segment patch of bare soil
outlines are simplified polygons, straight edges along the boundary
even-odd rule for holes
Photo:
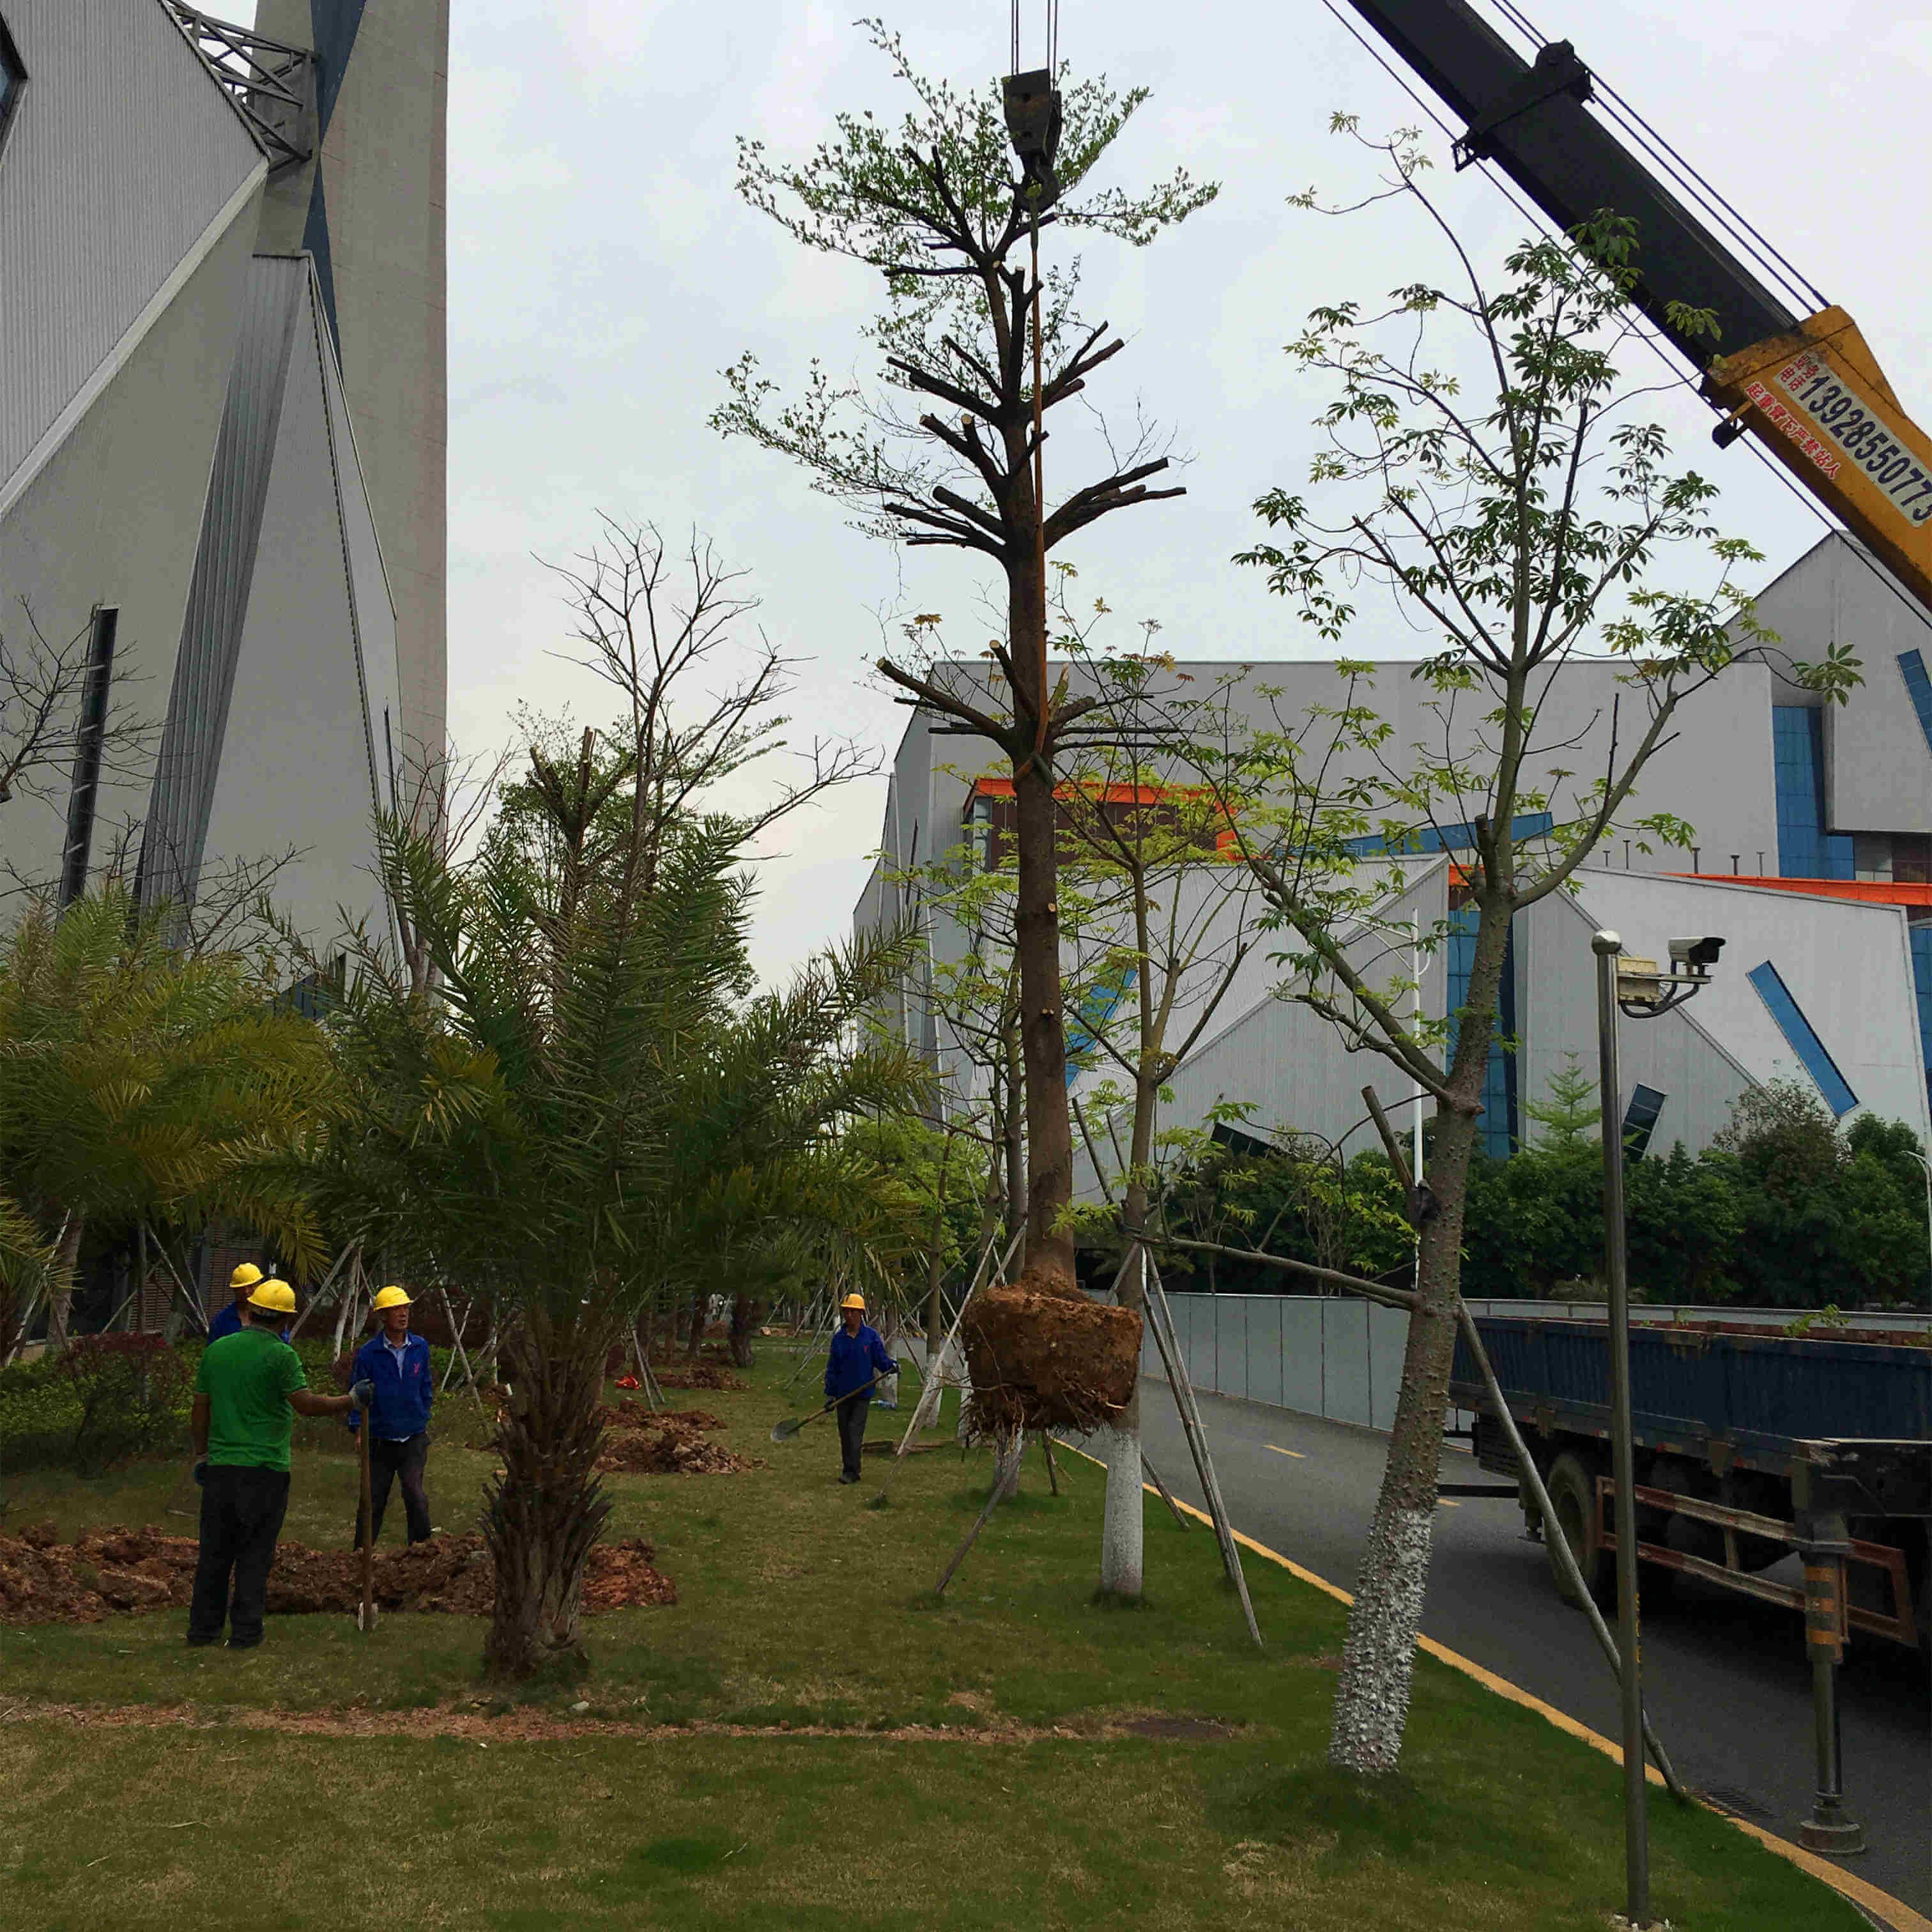
[[[702,1362],[694,1364],[685,1360],[661,1367],[654,1359],[652,1365],[653,1378],[661,1388],[701,1389],[730,1392],[742,1392],[751,1386],[746,1378],[716,1364]]]
[[[0,1623],[95,1622],[115,1613],[187,1605],[199,1550],[196,1539],[164,1534],[152,1527],[87,1531],[71,1546],[56,1543],[52,1526],[41,1524],[16,1537],[0,1535]],[[377,1550],[373,1578],[376,1603],[382,1609],[475,1616],[488,1614],[494,1596],[494,1568],[479,1534],[435,1537],[417,1545]],[[353,1550],[320,1551],[286,1541],[280,1545],[267,1591],[271,1614],[352,1613],[361,1600],[361,1558]],[[597,1545],[590,1554],[584,1593],[586,1612],[674,1604],[676,1586],[653,1566],[651,1544],[635,1541]]]
[[[596,1467],[601,1473],[705,1474],[736,1473],[763,1465],[706,1438],[704,1427],[720,1426],[704,1412],[664,1412],[655,1415],[640,1410],[608,1429]]]

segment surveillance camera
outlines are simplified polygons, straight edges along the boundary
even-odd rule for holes
[[[1726,941],[1720,936],[1672,938],[1669,942],[1669,952],[1674,964],[1685,967],[1698,976],[1703,976],[1716,962]]]

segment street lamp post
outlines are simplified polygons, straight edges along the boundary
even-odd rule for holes
[[[1618,1016],[1652,1018],[1691,997],[1704,986],[1724,943],[1720,938],[1675,939],[1670,942],[1671,970],[1660,974],[1652,960],[1624,958],[1621,938],[1614,932],[1599,931],[1591,942],[1597,960],[1605,1268],[1608,1293],[1616,1542],[1626,1840],[1627,1918],[1634,1928],[1650,1924],[1645,1748],[1640,1670],[1636,1532]]]

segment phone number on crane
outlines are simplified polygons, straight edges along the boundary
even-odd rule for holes
[[[1748,385],[1747,393],[1785,434],[1804,446],[1810,460],[1827,476],[1835,476],[1840,466],[1834,452],[1810,434],[1811,425],[1846,454],[1915,526],[1932,520],[1932,472],[1902,446],[1870,408],[1834,375],[1820,356],[1805,354],[1794,359],[1777,372],[1775,391],[1756,381]]]

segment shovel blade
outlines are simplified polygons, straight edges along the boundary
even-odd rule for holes
[[[804,1424],[803,1418],[794,1418],[780,1421],[772,1428],[770,1439],[775,1443],[789,1442],[799,1435]]]

